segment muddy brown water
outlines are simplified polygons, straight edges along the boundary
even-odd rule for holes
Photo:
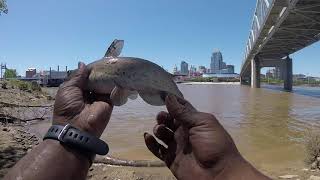
[[[284,92],[266,89],[251,89],[250,87],[237,85],[178,85],[184,95],[198,110],[206,112],[213,113],[230,133],[234,139],[241,153],[251,162],[260,169],[268,171],[279,171],[282,169],[293,167],[303,168],[304,164],[304,133],[311,128],[320,128],[320,99],[318,98],[300,95],[293,93]],[[165,110],[165,107],[157,107],[149,105],[139,98],[120,107],[115,107],[114,111],[108,126],[102,137],[110,145],[110,154],[121,158],[130,159],[156,159],[145,147],[143,139],[143,132],[151,132],[155,122],[155,116],[160,111]],[[45,133],[51,122],[43,122],[32,125],[32,130],[42,135]]]

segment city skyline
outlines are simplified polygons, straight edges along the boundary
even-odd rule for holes
[[[60,3],[56,2],[45,2],[37,0],[31,2],[17,1],[8,1],[9,13],[0,16],[0,24],[2,28],[0,50],[0,62],[6,62],[9,68],[15,68],[21,75],[29,66],[44,70],[59,65],[76,69],[78,61],[89,63],[102,57],[108,45],[116,38],[126,40],[122,56],[138,57],[153,61],[166,69],[172,69],[172,60],[188,60],[190,64],[209,65],[208,60],[213,48],[218,47],[225,54],[224,58],[226,62],[236,65],[235,72],[239,73],[251,24],[253,11],[256,5],[254,1],[243,2],[230,0],[222,1],[215,1],[187,2],[180,0],[173,2],[168,0],[152,2],[145,0],[137,2],[110,1],[106,2],[102,1],[82,2],[75,3],[69,2]],[[293,61],[293,72],[320,76],[318,56],[320,45],[316,43],[292,55]],[[122,13],[118,13],[119,6],[123,9]],[[104,7],[109,7],[107,12]],[[266,67],[261,71],[266,72]],[[228,13],[231,9],[233,13]]]

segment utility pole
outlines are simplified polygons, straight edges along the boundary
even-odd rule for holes
[[[1,80],[4,79],[3,76],[3,70],[6,70],[6,63],[1,63],[0,68],[1,74],[0,78]]]

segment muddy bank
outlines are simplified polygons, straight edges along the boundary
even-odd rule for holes
[[[25,155],[26,155],[28,151],[29,151],[40,142],[39,138],[35,136],[35,135],[28,132],[26,130],[23,126],[13,125],[15,126],[9,125],[0,125],[0,179],[4,176],[11,167]]]

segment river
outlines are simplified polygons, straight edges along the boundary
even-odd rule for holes
[[[180,84],[179,87],[185,97],[200,111],[211,113],[215,115],[235,140],[237,146],[242,154],[259,169],[273,171],[290,167],[303,167],[304,163],[304,138],[305,133],[312,128],[320,128],[320,97],[320,88],[313,88],[309,94],[310,88],[299,88],[292,93],[281,91],[274,87],[270,87],[258,89],[253,89],[247,86],[233,85],[186,85]],[[115,107],[109,124],[102,137],[110,145],[110,154],[121,158],[132,159],[156,159],[145,147],[143,137],[144,132],[151,132],[155,122],[155,117],[158,112],[165,109],[165,107],[157,107],[146,104],[139,98],[137,100],[131,101],[120,107]],[[44,134],[49,126],[49,122],[38,123],[31,127],[40,134]]]

